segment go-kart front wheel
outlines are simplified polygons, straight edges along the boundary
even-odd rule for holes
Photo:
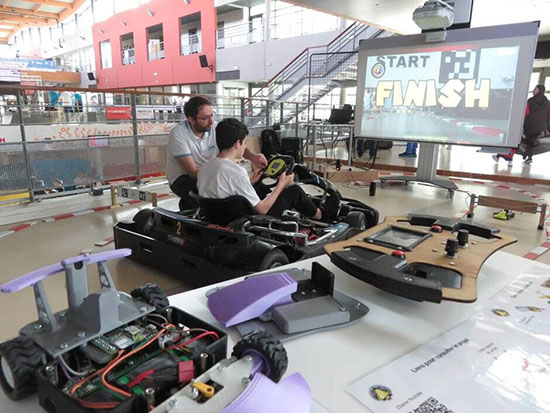
[[[367,223],[366,218],[364,213],[359,211],[351,211],[344,217],[344,221],[350,225],[351,227],[356,228],[360,230],[365,230],[366,228]]]
[[[280,341],[276,339],[267,331],[254,331],[245,335],[233,348],[232,356],[239,358],[249,355],[255,357],[259,357],[262,362],[262,369],[261,373],[268,377],[276,383],[280,381],[288,366],[288,359],[286,351]]]
[[[258,271],[261,271],[277,267],[288,264],[289,260],[286,254],[282,251],[278,249],[273,249],[266,255],[259,266]]]
[[[161,313],[165,308],[169,306],[169,302],[164,290],[157,285],[152,283],[147,283],[131,291],[131,296],[146,303],[155,307],[157,313]]]
[[[15,401],[20,400],[36,392],[37,387],[36,378],[37,369],[42,365],[42,351],[29,337],[20,336],[0,344],[0,383],[7,397]]]

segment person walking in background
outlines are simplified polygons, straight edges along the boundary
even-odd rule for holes
[[[533,96],[528,100],[526,110],[524,125],[524,131],[526,147],[524,155],[525,163],[532,163],[533,150],[537,143],[537,139],[541,133],[546,132],[548,129],[550,113],[550,102],[545,95],[545,86],[540,84],[533,89]]]
[[[548,133],[550,125],[550,102],[545,95],[545,85],[539,84],[532,90],[533,96],[527,102],[525,113],[525,117],[523,129],[525,148],[523,158],[526,164],[532,163],[533,150],[537,143],[537,138],[543,133]],[[514,148],[508,153],[500,153],[492,156],[497,163],[501,158],[509,162],[509,166],[512,166],[511,162],[517,150]]]

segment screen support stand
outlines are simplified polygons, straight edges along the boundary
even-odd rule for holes
[[[458,188],[456,184],[448,180],[438,179],[437,180],[436,175],[439,153],[439,145],[432,143],[420,143],[419,155],[416,176],[393,176],[380,178],[382,188],[386,181],[401,181],[407,184],[410,182],[422,182],[434,185],[448,190],[451,198],[454,196],[454,191]]]

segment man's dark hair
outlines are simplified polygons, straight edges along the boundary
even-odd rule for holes
[[[184,113],[186,118],[189,117],[196,119],[199,110],[201,106],[206,105],[212,106],[210,101],[206,98],[201,96],[192,96],[184,105]]]
[[[545,92],[545,86],[543,84],[540,84],[536,85],[536,88],[539,89],[539,93],[543,94],[544,96]]]
[[[248,134],[249,132],[247,127],[243,123],[238,120],[234,118],[227,118],[220,121],[216,127],[216,141],[219,151],[231,148],[237,140],[242,143]]]

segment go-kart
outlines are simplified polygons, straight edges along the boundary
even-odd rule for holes
[[[162,208],[144,209],[135,215],[132,223],[118,222],[114,228],[116,248],[132,248],[132,255],[128,258],[178,276],[185,277],[185,281],[193,287],[207,285],[248,273],[260,271],[323,254],[323,248],[325,244],[345,239],[378,223],[378,212],[364,203],[342,197],[337,188],[329,181],[311,171],[304,166],[295,164],[292,157],[278,156],[270,160],[262,178],[263,185],[270,187],[281,173],[294,173],[298,185],[312,185],[320,190],[319,195],[311,195],[311,199],[325,212],[327,203],[333,206],[324,222],[313,221],[293,211],[286,211],[281,218],[263,215],[254,215],[254,210],[243,197],[235,196],[221,200],[199,199],[199,210],[174,212]]]

